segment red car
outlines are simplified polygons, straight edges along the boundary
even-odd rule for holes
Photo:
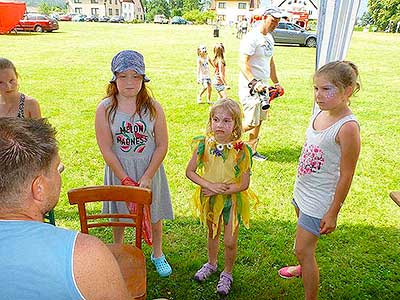
[[[53,30],[57,30],[59,27],[58,23],[56,20],[52,19],[45,15],[39,14],[26,14],[19,22],[16,26],[15,29],[21,31],[27,31],[44,32],[44,31],[48,32],[52,32]]]

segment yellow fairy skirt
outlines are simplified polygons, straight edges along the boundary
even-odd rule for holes
[[[229,195],[219,195],[208,197],[201,192],[201,188],[197,188],[193,198],[196,210],[198,213],[202,224],[206,225],[209,221],[212,225],[213,238],[217,235],[218,227],[221,215],[223,216],[224,224],[228,224],[230,216],[232,216],[232,228],[238,228],[237,227],[241,221],[246,228],[249,228],[250,210],[250,201],[254,200],[256,205],[258,201],[257,197],[250,189],[237,193]],[[232,229],[232,234],[235,232]]]

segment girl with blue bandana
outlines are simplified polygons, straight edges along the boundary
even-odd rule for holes
[[[143,57],[140,53],[130,50],[124,50],[115,55],[111,63],[111,69],[113,76],[107,88],[107,95],[97,107],[95,125],[97,142],[106,164],[105,168],[104,185],[129,185],[152,189],[152,202],[151,207],[145,207],[144,230],[143,235],[146,242],[154,247],[151,258],[160,276],[167,277],[173,272],[162,251],[162,219],[173,219],[173,214],[168,184],[164,168],[162,163],[168,150],[168,135],[165,114],[160,104],[154,100],[146,84],[150,80],[145,74],[145,66]],[[135,210],[136,206],[128,207],[125,202],[114,202],[104,201],[103,206],[103,213],[128,213]],[[124,227],[113,227],[113,235],[115,243],[122,243],[124,238]],[[120,219],[122,223],[130,219]]]

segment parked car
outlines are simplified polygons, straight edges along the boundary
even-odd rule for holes
[[[163,15],[155,15],[154,19],[154,23],[161,24],[168,24],[169,22],[169,20]]]
[[[73,16],[74,15],[70,15],[71,14],[67,15],[60,15],[59,17],[59,21],[71,21]]]
[[[53,13],[49,15],[49,17],[58,21],[59,21],[59,14],[55,13]]]
[[[59,27],[57,20],[52,19],[45,15],[29,13],[24,15],[23,19],[21,19],[14,29],[20,31],[29,31],[44,32],[44,31],[48,32],[52,32],[53,30],[57,30]]]
[[[316,47],[317,43],[317,38],[315,33],[308,31],[301,27],[293,23],[287,22],[280,22],[277,27],[272,33],[273,38],[274,36],[275,43],[292,44],[298,44],[301,46]]]
[[[99,17],[97,15],[93,15],[91,16],[87,16],[85,19],[86,22],[97,22],[99,21]]]
[[[101,22],[107,22],[111,19],[107,16],[102,16],[100,17],[99,17],[98,21]]]
[[[88,16],[86,15],[76,15],[72,17],[72,21],[75,22],[84,22],[86,17]]]
[[[125,21],[123,16],[114,16],[110,18],[109,22],[112,23],[124,23]]]
[[[171,21],[171,24],[189,24],[189,22],[187,20],[180,16],[174,16]]]

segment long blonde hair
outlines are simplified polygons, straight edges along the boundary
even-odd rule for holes
[[[237,140],[241,138],[243,132],[242,125],[242,113],[239,104],[233,100],[228,98],[224,98],[219,100],[211,107],[207,127],[207,135],[210,135],[212,132],[212,119],[214,115],[217,108],[221,108],[225,111],[229,112],[233,119],[234,123],[234,127],[232,133],[232,141]]]
[[[136,101],[136,111],[133,113],[141,115],[142,110],[145,114],[148,110],[150,114],[150,119],[154,119],[156,116],[156,110],[151,90],[146,86],[144,81],[142,81],[142,86],[137,96]],[[106,109],[106,116],[109,120],[111,115],[111,122],[113,122],[115,117],[115,113],[118,105],[118,101],[116,96],[118,92],[117,86],[115,82],[110,82],[107,87],[106,95],[103,99],[109,98],[111,101],[110,105]]]
[[[214,56],[213,63],[216,67],[217,66],[219,61],[220,62],[225,66],[226,65],[224,57],[224,53],[225,51],[224,47],[222,43],[217,43],[214,47]]]

